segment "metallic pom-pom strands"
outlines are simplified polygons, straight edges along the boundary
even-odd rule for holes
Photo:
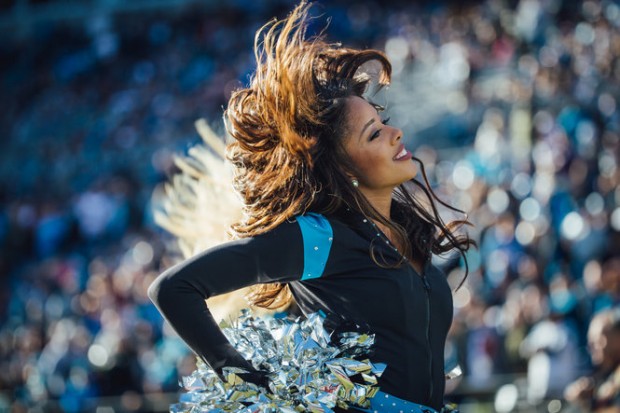
[[[171,413],[243,413],[299,413],[303,412],[328,413],[335,407],[347,408],[352,405],[368,408],[370,404],[369,400],[378,392],[377,380],[385,369],[385,365],[372,363],[363,357],[369,353],[375,336],[354,332],[340,333],[334,341],[323,326],[323,318],[319,313],[311,314],[304,321],[273,317],[254,318],[247,310],[233,325],[225,324],[221,325],[223,332],[236,349],[257,369],[266,372],[269,384],[268,389],[242,380],[238,374],[245,371],[234,368],[223,368],[224,381],[220,379],[214,371],[199,361],[197,370],[182,380],[182,386],[188,391],[181,395],[180,402],[171,406]]]

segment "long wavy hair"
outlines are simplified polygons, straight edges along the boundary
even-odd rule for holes
[[[390,84],[391,64],[382,51],[350,49],[326,42],[322,35],[307,39],[306,32],[310,5],[303,0],[286,19],[270,21],[256,33],[254,48],[257,66],[249,86],[233,92],[224,115],[227,131],[235,140],[228,146],[228,158],[235,167],[233,183],[244,203],[244,218],[231,226],[236,237],[251,237],[268,231],[297,215],[310,211],[326,214],[339,214],[352,210],[386,226],[394,237],[397,245],[403,246],[407,258],[425,261],[433,254],[440,254],[456,249],[463,255],[472,242],[466,235],[456,236],[455,229],[467,221],[462,220],[445,224],[440,217],[435,202],[454,209],[438,199],[430,187],[423,166],[419,160],[425,182],[410,181],[426,195],[424,204],[411,194],[410,188],[403,184],[394,191],[393,221],[381,215],[352,183],[350,177],[356,175],[356,168],[344,148],[344,140],[347,135],[347,98],[354,96],[364,97],[371,78],[361,67],[370,62],[379,63],[377,82],[379,86]],[[252,304],[266,308],[279,308],[291,302],[290,290],[283,283],[256,286],[249,298]],[[370,253],[379,265],[396,266],[404,262],[388,263],[377,256],[373,245]]]

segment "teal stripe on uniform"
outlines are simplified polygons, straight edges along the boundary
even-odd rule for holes
[[[307,213],[307,214],[295,217],[300,227],[302,234],[304,250],[304,267],[301,280],[306,280],[322,277],[330,251],[333,238],[333,231],[330,223],[324,216],[316,213]]]
[[[367,413],[438,413],[437,410],[430,407],[405,400],[396,397],[384,392],[378,391],[376,395],[372,398],[370,400],[371,407],[367,409],[360,408],[353,405],[351,411],[355,412],[359,411]],[[458,409],[454,411],[458,413]]]

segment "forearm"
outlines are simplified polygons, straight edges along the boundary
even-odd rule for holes
[[[172,327],[196,354],[213,368],[218,370],[225,366],[251,368],[250,364],[241,357],[223,334],[205,302],[208,298],[260,283],[285,282],[299,278],[303,261],[301,237],[297,224],[287,224],[270,234],[226,243],[203,252],[167,270],[158,277],[149,288],[149,297]]]
[[[187,282],[164,273],[149,287],[149,296],[166,320],[177,333],[198,356],[215,370],[220,371],[223,366],[231,366],[251,369],[251,365],[243,359],[225,337],[209,310],[203,295]]]

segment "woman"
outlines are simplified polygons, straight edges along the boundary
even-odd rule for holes
[[[444,378],[443,348],[452,316],[451,292],[444,275],[430,263],[431,255],[457,249],[462,255],[472,242],[466,237],[453,234],[462,221],[444,224],[435,207],[436,198],[429,187],[414,181],[419,169],[402,142],[402,131],[381,118],[377,107],[362,97],[370,78],[360,73],[361,66],[372,61],[380,63],[379,84],[388,84],[392,67],[384,54],[376,50],[354,50],[327,43],[321,38],[305,39],[309,5],[302,3],[284,20],[269,23],[257,33],[255,48],[257,68],[249,87],[233,93],[225,113],[226,126],[234,141],[229,148],[229,158],[236,169],[234,183],[244,202],[244,220],[232,226],[238,239],[207,250],[163,273],[150,288],[149,295],[167,320],[200,358],[218,372],[225,366],[241,367],[251,372],[245,379],[260,382],[261,376],[228,342],[205,305],[206,298],[255,284],[252,305],[277,309],[293,299],[305,314],[323,311],[333,325],[360,325],[376,335],[373,361],[388,364],[379,384],[383,394],[399,412],[406,401],[409,411],[440,410],[443,404]],[[422,190],[428,208],[410,193],[412,185]],[[390,411],[382,400],[375,399],[373,410]]]

